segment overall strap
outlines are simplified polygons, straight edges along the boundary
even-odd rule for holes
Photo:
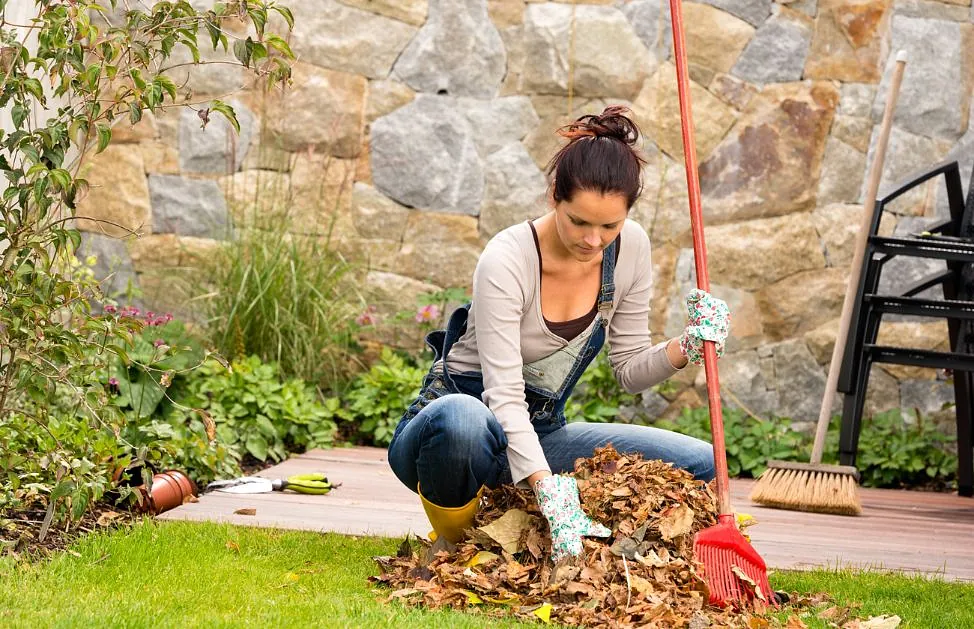
[[[612,309],[615,289],[614,280],[614,272],[620,238],[616,238],[603,252],[603,256],[601,270],[601,286],[598,298],[598,310],[603,320],[607,319],[609,313]]]

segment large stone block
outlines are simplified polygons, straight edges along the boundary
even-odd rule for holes
[[[415,98],[415,92],[403,83],[389,79],[369,81],[368,96],[366,110],[366,122],[370,123],[380,117],[386,115],[407,104]]]
[[[702,66],[714,72],[728,72],[733,67],[739,56],[755,33],[755,28],[746,22],[710,5],[693,2],[685,2],[683,6],[688,63]]]
[[[808,54],[812,31],[812,22],[806,15],[783,8],[776,7],[776,13],[761,25],[738,59],[731,71],[733,75],[750,82],[759,84],[787,82],[800,80]]]
[[[668,2],[658,2],[654,0],[633,0],[623,5],[621,9],[632,25],[635,32],[647,49],[657,61],[662,61],[670,57],[672,50],[672,24]]]
[[[719,360],[722,404],[729,408],[741,409],[742,405],[752,412],[760,416],[780,415],[779,391],[775,390],[775,383],[762,364],[763,360],[756,351],[750,350],[726,355]],[[706,385],[703,369],[697,375],[695,386],[698,390],[705,391]]]
[[[322,155],[298,155],[290,179],[291,188],[289,202],[289,209],[294,231],[302,234],[329,235],[336,243],[357,238],[351,207],[351,203],[356,163],[352,160],[341,160]]]
[[[416,91],[482,98],[491,98],[497,94],[505,73],[505,50],[500,35],[488,16],[486,0],[430,0],[428,19],[399,57],[394,66],[394,74]]]
[[[879,345],[923,349],[945,352],[950,350],[947,324],[945,320],[923,322],[901,321],[884,321],[879,330],[876,343]],[[937,378],[937,370],[930,368],[915,367],[889,364],[878,364],[877,367],[888,373],[899,380],[931,380]]]
[[[372,187],[361,183],[355,183],[353,188],[351,202],[354,219],[357,232],[365,239],[381,239],[396,242],[398,247],[402,240],[410,212],[410,210],[383,195]]]
[[[483,165],[477,149],[478,141],[467,118],[460,112],[455,97],[420,95],[416,100],[386,116],[377,119],[371,126],[372,170],[375,188],[404,205],[418,208],[475,215],[481,203],[484,183]]]
[[[759,26],[765,22],[772,10],[772,4],[771,0],[705,0],[707,4],[710,4],[735,16],[740,18],[754,26]]]
[[[398,56],[417,32],[417,27],[368,11],[346,6],[352,2],[341,3],[335,0],[318,0],[293,3],[291,9],[295,19],[295,26],[291,36],[293,52],[304,62],[331,69],[363,75],[373,80],[387,77]]]
[[[397,258],[397,268],[400,274],[444,287],[471,287],[474,270],[482,250],[482,243],[478,234],[477,221],[474,217],[426,212],[414,212],[410,216],[403,245]]]
[[[179,134],[179,157],[181,170],[190,173],[224,174],[240,170],[251,145],[255,121],[254,116],[244,104],[234,100],[231,104],[240,126],[239,134],[221,114],[210,111],[208,121],[204,127],[197,112],[189,108],[183,108],[180,113]]]
[[[817,191],[817,201],[818,205],[841,203],[857,203],[862,182],[860,174],[864,170],[866,157],[864,153],[833,137],[829,137],[827,141]]]
[[[527,96],[508,96],[485,101],[471,98],[458,98],[458,106],[470,124],[472,133],[482,156],[486,156],[511,143],[520,141],[539,124],[539,118]]]
[[[921,19],[897,15],[893,17],[890,41],[890,51],[907,50],[909,57],[905,79],[900,90],[894,119],[896,126],[916,135],[956,140],[967,130],[969,110],[974,89],[974,25],[941,20]],[[881,117],[896,55],[889,53],[873,109],[873,118],[878,121]]]
[[[812,223],[820,238],[828,266],[849,271],[851,265],[856,241],[862,222],[863,206],[838,203],[816,208],[810,215]],[[883,236],[891,235],[896,225],[896,218],[885,213],[880,222],[879,234]]]
[[[150,199],[141,152],[128,145],[109,145],[102,153],[91,155],[82,174],[89,182],[91,187],[87,196],[80,202],[76,211],[77,225],[80,230],[93,232],[115,237],[123,237],[150,229]]]
[[[885,42],[884,37],[888,30],[891,13],[890,0],[822,0],[815,22],[814,33],[805,69],[805,78],[838,80],[846,82],[862,82],[873,83],[879,81],[880,61]]]
[[[222,45],[214,50],[208,36],[199,40],[199,49],[200,63],[195,63],[190,50],[182,45],[175,46],[171,57],[165,64],[169,69],[164,73],[180,87],[180,92],[196,101],[201,97],[215,97],[220,98],[227,94],[233,93],[244,88],[247,83],[247,73],[231,51],[224,51]]]
[[[168,175],[154,175],[149,177],[148,183],[152,205],[153,233],[173,233],[183,236],[190,236],[217,239],[225,239],[231,236],[231,225],[223,193],[215,181],[191,179],[184,177]]]
[[[705,227],[711,278],[713,282],[747,290],[758,290],[802,271],[825,268],[825,259],[817,234],[807,213]]]
[[[679,161],[683,161],[683,139],[675,67],[668,62],[660,65],[655,75],[645,82],[633,106],[636,119],[645,134],[650,138],[668,155]],[[690,91],[693,108],[694,129],[697,153],[700,160],[705,160],[733,125],[737,117],[735,110],[713,95],[700,85],[691,81]]]
[[[265,228],[280,217],[286,214],[289,206],[290,190],[290,175],[273,170],[246,170],[221,179],[219,185],[223,192],[233,224],[237,227],[246,228],[259,226]]]
[[[557,134],[557,130],[583,115],[600,113],[608,103],[600,99],[573,99],[572,110],[568,111],[569,102],[567,96],[559,95],[536,95],[531,97],[532,104],[539,118],[538,122],[524,139],[525,146],[540,169],[546,168],[549,161],[565,143],[565,139]],[[622,101],[611,101],[615,104],[627,104]]]
[[[700,177],[705,209],[713,222],[788,214],[813,206],[828,132],[838,100],[838,91],[834,85],[824,82],[803,82],[768,86],[750,102],[736,125],[700,167]]]
[[[485,162],[485,178],[484,201],[480,209],[479,232],[486,239],[509,226],[544,214],[546,210],[543,200],[546,186],[545,178],[524,147],[520,142],[512,142],[488,157]]]
[[[802,340],[796,339],[773,345],[773,359],[775,379],[774,387],[778,395],[778,406],[775,413],[780,416],[789,417],[797,421],[812,421],[818,419],[825,390],[826,374],[816,361]],[[840,412],[840,402],[837,398],[832,413]]]
[[[369,11],[417,26],[421,26],[426,21],[428,6],[428,0],[338,0],[344,4]]]
[[[950,148],[950,142],[944,140],[911,133],[895,125],[891,130],[880,183],[880,193],[911,178],[914,174],[933,166],[944,158]],[[938,188],[944,188],[943,179],[938,177],[919,186],[899,197],[887,206],[887,211],[900,215],[914,216],[932,215]],[[867,163],[872,165],[881,125],[876,125],[873,131],[867,156]],[[863,203],[868,182],[864,175],[861,186],[859,198]]]
[[[797,273],[760,289],[754,294],[761,314],[763,330],[767,338],[777,341],[798,337],[840,314],[848,280],[848,269],[820,269]]]
[[[581,5],[574,7],[566,4],[550,3],[528,5],[525,15],[524,33],[525,45],[525,65],[521,77],[520,90],[527,93],[544,94],[568,94],[571,79],[574,95],[581,96],[633,99],[639,91],[646,77],[655,68],[655,59],[643,44],[622,12],[612,7]],[[573,41],[573,55],[569,49]]]
[[[360,152],[365,112],[365,98],[369,82],[362,76],[320,68],[302,62],[294,62],[292,66],[293,86],[281,94],[275,93],[267,97],[265,116],[267,130],[282,149],[289,151],[305,150],[311,147],[341,158],[355,157]]]

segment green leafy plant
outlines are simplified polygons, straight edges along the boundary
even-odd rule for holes
[[[228,447],[250,455],[260,461],[282,461],[290,451],[331,445],[337,429],[334,420],[337,408],[320,403],[315,390],[299,379],[284,379],[277,364],[264,362],[255,355],[245,359],[232,361],[230,371],[215,361],[210,361],[194,372],[186,387],[185,406],[205,412],[214,421],[217,440]],[[186,415],[175,409],[168,415],[170,420],[185,421]]]
[[[135,336],[130,347],[119,352],[109,369],[108,386],[117,393],[113,403],[124,411],[134,413],[136,417],[150,417],[167,397],[167,390],[177,390],[190,372],[201,364],[207,354],[198,339],[187,332],[184,323],[172,319],[171,315],[158,315],[148,311],[141,333]],[[136,308],[125,308],[119,311],[120,316],[137,316],[141,314]],[[112,314],[117,311],[114,306],[106,306]]]
[[[907,487],[930,487],[942,489],[956,486],[957,457],[951,447],[956,442],[956,438],[933,426],[918,413],[915,423],[905,421],[900,410],[892,410],[864,418],[858,447],[856,465],[865,486],[894,488]],[[838,428],[829,433],[829,452],[834,453],[838,451]],[[839,422],[835,421],[833,425],[838,426]]]
[[[51,446],[45,467],[19,457],[7,459],[0,473],[0,494],[7,497],[0,508],[16,507],[26,500],[47,500],[47,524],[57,514],[75,516],[102,494],[112,471],[94,444],[121,437],[125,417],[106,391],[103,376],[117,357],[125,360],[142,325],[101,314],[94,305],[103,299],[93,279],[70,263],[81,240],[74,226],[77,205],[87,193],[90,184],[78,175],[89,153],[103,151],[111,142],[113,125],[139,122],[144,112],[179,106],[197,106],[204,125],[212,112],[223,115],[238,128],[233,109],[221,101],[185,102],[163,64],[178,46],[189,50],[195,63],[199,61],[199,33],[214,48],[232,49],[239,63],[260,77],[265,85],[280,85],[289,81],[291,52],[284,40],[264,30],[270,13],[278,13],[289,26],[294,23],[289,10],[274,3],[259,0],[220,2],[211,11],[199,12],[186,0],[127,6],[121,19],[114,15],[118,2],[35,0],[36,13],[27,26],[10,24],[5,18],[6,3],[0,1],[0,107],[11,113],[11,127],[0,133],[0,170],[6,185],[0,201],[0,423],[10,443]],[[254,34],[237,37],[223,28],[227,20],[250,22]],[[66,425],[87,438],[81,443],[57,435]],[[26,471],[34,475],[29,487],[11,480]]]
[[[790,420],[778,418],[766,420],[755,419],[739,409],[724,408],[723,413],[728,472],[731,477],[757,477],[764,471],[768,460],[807,460],[807,454],[810,450],[807,437],[791,429]],[[703,407],[693,409],[685,408],[678,417],[672,420],[661,420],[653,424],[657,427],[689,435],[708,442],[712,441],[710,426],[709,408]]]
[[[342,417],[351,424],[346,429],[351,439],[382,446],[389,445],[399,419],[418,394],[427,369],[415,366],[402,355],[388,348],[383,348],[380,358],[368,371],[357,376],[341,397]],[[332,398],[332,404],[338,404],[338,398]]]

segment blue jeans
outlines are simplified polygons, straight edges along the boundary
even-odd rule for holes
[[[482,486],[492,487],[513,482],[506,457],[507,439],[502,428],[488,407],[475,397],[464,394],[448,394],[430,402],[419,413],[399,426],[389,450],[389,463],[397,477],[414,492],[420,487],[425,498],[440,507],[457,507],[468,503]],[[587,423],[570,423],[541,437],[540,443],[553,473],[573,472],[576,459],[592,456],[595,449],[610,443],[621,453],[637,452],[647,459],[660,459],[687,470],[700,480],[709,481],[715,474],[712,445],[695,438],[657,428],[625,424]]]

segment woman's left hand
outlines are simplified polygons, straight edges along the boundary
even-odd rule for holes
[[[703,364],[703,349],[704,341],[713,341],[716,346],[716,354],[719,358],[723,353],[726,340],[729,334],[730,314],[726,303],[705,291],[695,288],[685,297],[689,318],[687,326],[680,338],[680,346],[681,354],[687,358],[689,362],[699,365]]]

